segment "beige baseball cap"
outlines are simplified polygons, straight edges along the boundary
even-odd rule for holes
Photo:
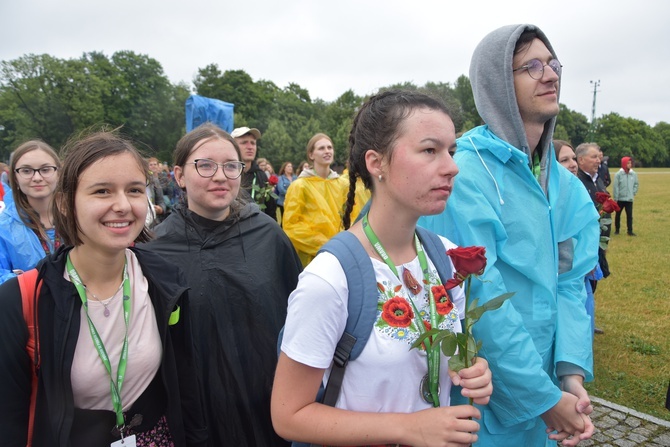
[[[256,139],[260,139],[261,137],[261,133],[258,129],[254,128],[244,127],[239,127],[241,128],[236,128],[232,131],[231,136],[234,138],[238,138],[243,136],[247,134],[252,134]]]

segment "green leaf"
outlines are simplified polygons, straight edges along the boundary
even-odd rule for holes
[[[459,356],[451,356],[449,360],[449,365],[450,369],[457,372],[464,368],[466,366],[465,365],[462,359],[461,360]]]
[[[458,346],[457,343],[457,338],[455,333],[451,333],[441,341],[441,350],[445,356],[453,356],[456,352]]]
[[[484,312],[491,310],[499,309],[505,301],[513,296],[516,292],[508,292],[490,300],[480,307],[484,308]]]

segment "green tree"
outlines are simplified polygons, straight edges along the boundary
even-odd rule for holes
[[[571,110],[563,104],[560,104],[559,109],[559,114],[557,118],[557,131],[563,130],[560,136],[555,133],[554,138],[561,139],[571,142],[574,147],[586,141],[589,129],[589,124],[587,118],[582,114]]]
[[[664,152],[665,143],[661,135],[644,122],[633,118],[625,118],[615,113],[611,113],[598,118],[595,136],[596,141],[603,149],[604,153],[608,154],[612,160],[618,160],[622,157],[632,155],[637,164],[644,166],[652,165],[660,160],[662,164],[667,158],[667,152]]]

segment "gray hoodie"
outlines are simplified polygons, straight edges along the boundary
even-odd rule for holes
[[[533,30],[555,58],[556,54],[546,36],[538,27],[528,24],[503,26],[487,35],[475,49],[471,62],[469,74],[477,110],[484,121],[495,135],[527,154],[532,164],[532,157],[516,98],[512,68],[515,45],[524,31]],[[537,149],[541,155],[541,173],[539,182],[543,190],[547,191],[547,157],[552,155],[551,147],[556,118],[554,117],[545,124],[545,129]]]

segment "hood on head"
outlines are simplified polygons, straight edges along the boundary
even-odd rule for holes
[[[536,32],[539,38],[547,47],[553,56],[557,58],[556,54],[546,36],[538,27],[528,24],[518,24],[501,27],[485,36],[475,49],[472,57],[469,74],[477,110],[484,121],[495,135],[530,155],[524,126],[521,118],[516,99],[512,66],[515,46],[522,33],[527,30]],[[556,119],[555,117],[546,123],[543,137],[540,143],[540,148],[544,155],[550,144]]]
[[[627,165],[629,161],[633,161],[631,157],[622,157],[621,162],[621,168],[626,172],[630,171]]]

